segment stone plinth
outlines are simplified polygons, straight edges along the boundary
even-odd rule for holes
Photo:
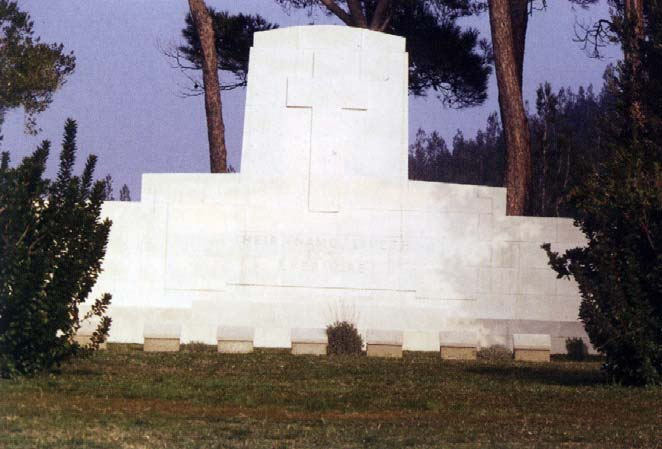
[[[446,347],[442,346],[440,349],[440,354],[442,359],[447,360],[477,360],[477,352],[476,348],[466,347]]]
[[[80,333],[80,332],[73,336],[73,341],[77,343],[81,346],[86,346],[91,344],[92,333]],[[107,349],[107,342],[105,342],[100,345],[99,346],[99,350],[103,350]]]
[[[367,353],[368,357],[401,358],[403,349],[403,333],[400,331],[374,330],[368,330],[366,335],[367,349]]]
[[[92,335],[96,330],[98,326],[99,322],[95,320],[91,321],[88,320],[81,322],[81,325],[77,332],[73,337],[73,341],[77,343],[81,346],[86,346],[91,344]],[[99,347],[100,350],[104,350],[107,349],[107,342],[103,342]]]
[[[253,352],[254,348],[253,342],[254,338],[254,329],[250,327],[226,327],[222,326],[217,328],[217,347],[219,353],[249,353]]]
[[[181,326],[174,324],[154,324],[152,325],[145,325],[144,334],[144,339],[143,348],[145,352],[179,352],[180,346]]]
[[[551,340],[550,335],[544,334],[513,334],[513,346],[516,361],[539,362],[550,362],[551,344]]]
[[[301,355],[327,355],[328,337],[325,329],[319,328],[296,328],[291,331],[292,354]]]
[[[475,332],[452,332],[440,332],[439,336],[440,344],[440,352],[442,359],[455,360],[474,360],[477,358],[478,342],[478,334]]]

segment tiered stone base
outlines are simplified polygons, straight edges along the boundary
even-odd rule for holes
[[[367,356],[370,357],[397,358],[401,358],[403,353],[401,345],[391,345],[371,344],[367,344]]]
[[[515,361],[538,362],[550,362],[550,350],[520,349],[515,349]]]
[[[475,347],[447,347],[441,346],[441,358],[447,360],[476,360],[477,356],[477,351]]]
[[[179,351],[180,347],[180,340],[177,338],[144,338],[144,346],[143,348],[145,352],[175,352]]]
[[[253,342],[251,341],[220,341],[220,339],[217,343],[218,353],[241,354],[252,353],[254,349]]]
[[[296,343],[292,342],[292,354],[299,355],[327,355],[327,344],[321,343]]]
[[[90,345],[92,336],[90,335],[75,335],[73,338],[74,342],[75,342],[82,346]],[[107,343],[105,342],[99,346],[100,351],[101,350],[106,350],[107,348]]]

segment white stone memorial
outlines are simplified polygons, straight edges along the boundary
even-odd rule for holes
[[[291,328],[325,328],[343,309],[352,308],[357,328],[404,332],[406,350],[429,350],[436,346],[438,331],[477,332],[482,346],[499,343],[510,345],[514,333],[539,333],[552,335],[553,351],[564,352],[565,337],[586,337],[577,319],[579,298],[575,282],[557,279],[539,245],[549,241],[555,251],[583,244],[583,237],[567,219],[505,216],[506,189],[408,180],[408,60],[403,37],[341,26],[303,26],[256,33],[249,66],[241,171],[237,174],[144,174],[141,202],[106,202],[102,213],[114,220],[103,270],[95,291],[112,293],[110,342],[141,342],[144,323],[176,322],[182,326],[182,342],[199,341],[214,345],[218,326],[255,328],[255,347],[290,347],[289,332]]]

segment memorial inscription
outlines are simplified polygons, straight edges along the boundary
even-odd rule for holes
[[[242,252],[252,265],[261,267],[263,277],[269,272],[274,276],[268,285],[283,285],[300,286],[341,287],[346,286],[347,275],[352,275],[355,283],[359,283],[365,288],[379,288],[374,280],[391,271],[397,270],[399,260],[408,252],[408,243],[398,238],[373,238],[357,235],[317,234],[312,233],[297,234],[247,233],[240,238]],[[315,285],[312,275],[316,275],[324,282]],[[267,261],[262,257],[265,253],[274,254]]]

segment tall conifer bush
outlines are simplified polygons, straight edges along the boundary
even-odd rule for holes
[[[575,221],[587,237],[588,246],[569,250],[562,255],[550,251],[550,245],[544,245],[550,258],[550,263],[560,276],[573,276],[578,282],[582,298],[579,314],[593,345],[606,356],[605,368],[615,381],[637,385],[662,383],[662,101],[662,1],[650,0],[646,5],[646,32],[635,55],[641,62],[634,72],[632,64],[621,63],[607,80],[618,102],[607,121],[612,158],[599,172],[592,175],[573,192],[572,201],[578,212]],[[614,20],[614,27],[622,42],[629,43],[628,33],[633,33],[633,24],[625,20]]]
[[[15,168],[9,168],[9,153],[3,153],[0,175],[0,374],[5,377],[20,374],[33,374],[41,370],[52,368],[82,349],[71,340],[85,318],[99,321],[90,348],[97,349],[107,336],[111,318],[104,316],[111,299],[110,294],[104,294],[93,302],[88,313],[81,317],[80,307],[87,299],[101,271],[101,263],[105,253],[111,221],[99,219],[104,192],[104,181],[92,181],[97,158],[91,154],[80,177],[73,174],[76,151],[76,122],[70,119],[66,122],[57,178],[52,181],[43,178],[51,143],[44,141],[31,156],[27,157]]]

